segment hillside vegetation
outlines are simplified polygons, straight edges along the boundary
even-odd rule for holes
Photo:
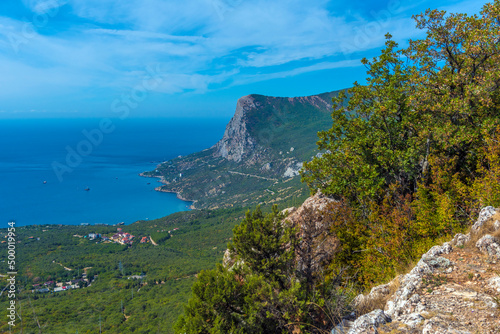
[[[302,176],[313,191],[320,189],[338,200],[332,227],[336,232],[343,246],[336,259],[337,264],[348,265],[353,273],[357,270],[360,284],[370,285],[393,275],[399,269],[418,257],[423,251],[440,239],[447,238],[464,230],[476,218],[480,208],[486,205],[500,206],[500,126],[500,27],[499,23],[500,1],[484,5],[481,16],[470,16],[430,10],[423,14],[414,16],[418,28],[426,30],[427,38],[420,40],[411,40],[408,48],[400,49],[387,35],[386,47],[376,59],[362,61],[368,68],[368,80],[365,86],[357,84],[349,91],[352,95],[346,108],[342,105],[342,95],[335,99],[332,128],[319,134],[319,148],[329,152],[306,164]]]
[[[204,210],[176,213],[164,218],[121,226],[106,226],[36,225],[16,228],[18,272],[16,286],[19,290],[17,297],[18,312],[22,320],[18,320],[11,333],[99,333],[99,324],[103,333],[173,333],[172,326],[190,295],[190,288],[200,270],[212,268],[221,258],[231,235],[231,230],[244,216],[243,209],[222,209],[209,211]],[[94,233],[109,237],[116,233],[118,228],[135,236],[131,245],[105,242],[100,238],[89,240],[88,233]],[[80,288],[57,292],[53,290],[57,282],[67,286],[67,281],[82,279],[85,273],[89,282],[80,281]],[[8,302],[4,292],[0,305],[1,309],[0,316],[6,318]],[[0,243],[0,262],[7,260],[7,243]],[[0,327],[0,332],[7,333],[10,327],[4,320]],[[152,237],[157,246],[150,242],[140,243],[141,237]],[[46,287],[50,288],[51,292],[35,292]],[[7,232],[4,228],[0,233],[2,241]],[[1,277],[2,289],[6,284],[6,277]],[[142,275],[143,279],[128,278]]]
[[[269,215],[262,215],[258,209],[248,215],[233,231],[233,241],[229,246],[232,261],[214,270],[202,272],[193,287],[193,295],[177,325],[178,333],[328,333],[350,310],[352,291],[346,281],[361,289],[387,280],[416,260],[432,245],[466,229],[477,216],[480,208],[486,205],[500,206],[500,43],[500,0],[484,5],[480,16],[470,16],[433,10],[414,16],[418,28],[425,30],[426,39],[411,40],[408,48],[400,49],[388,33],[385,48],[378,58],[363,61],[369,72],[366,85],[355,84],[347,93],[342,92],[334,99],[333,122],[331,129],[319,133],[318,147],[324,154],[305,164],[301,176],[314,194],[319,190],[335,199],[323,212],[330,219],[328,224],[322,223],[316,242],[322,243],[331,232],[339,242],[334,258],[313,271],[304,269],[304,264],[317,265],[322,262],[308,262],[303,249],[311,240],[303,233],[304,225],[292,225],[276,209]],[[347,94],[351,97],[345,106]]]

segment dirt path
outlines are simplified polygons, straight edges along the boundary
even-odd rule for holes
[[[242,173],[233,171],[228,171],[229,173],[234,174],[245,176],[257,178],[272,181],[277,182],[278,180],[279,179],[269,178],[268,178],[260,176],[249,174]]]

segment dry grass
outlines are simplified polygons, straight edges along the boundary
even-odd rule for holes
[[[384,309],[387,302],[394,294],[398,290],[400,286],[400,281],[404,275],[410,272],[416,265],[418,261],[411,261],[402,266],[399,267],[396,272],[396,277],[388,283],[388,289],[386,294],[377,294],[371,298],[366,298],[366,294],[364,299],[355,306],[358,315],[362,315],[370,312],[377,309]]]

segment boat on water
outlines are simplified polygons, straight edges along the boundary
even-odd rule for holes
[[[83,189],[86,191],[90,191],[90,188],[86,187],[88,188]]]

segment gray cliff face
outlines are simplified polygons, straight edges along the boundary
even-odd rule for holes
[[[252,152],[256,145],[255,139],[249,135],[246,125],[246,112],[256,107],[252,96],[248,95],[243,97],[238,100],[236,110],[234,115],[226,127],[226,129],[222,139],[215,145],[215,151],[214,156],[218,157],[222,157],[228,160],[236,162],[240,162],[244,156]]]
[[[270,133],[280,133],[285,128],[280,128],[286,123],[292,125],[297,114],[306,113],[314,114],[329,113],[332,106],[331,98],[334,92],[317,95],[291,98],[275,97],[267,97],[256,95],[249,95],[242,97],[238,100],[234,116],[227,125],[222,139],[212,147],[214,158],[223,158],[236,163],[244,162],[247,166],[259,163],[265,163],[271,149],[269,142],[262,142],[262,138],[254,133],[264,133],[264,139]],[[301,166],[286,166],[290,169],[285,177],[292,177],[296,175]],[[251,132],[248,124],[251,119],[253,126]],[[266,121],[257,122],[256,118]]]

